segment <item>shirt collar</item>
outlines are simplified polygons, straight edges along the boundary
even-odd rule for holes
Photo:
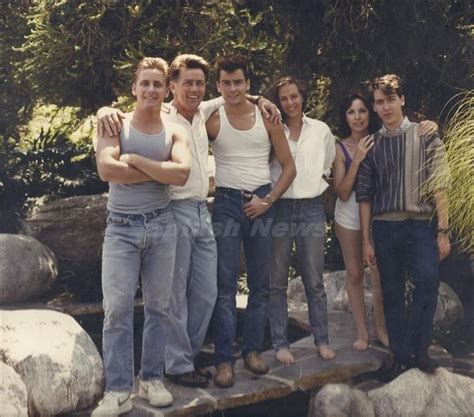
[[[405,116],[400,126],[397,128],[392,132],[388,130],[385,126],[386,125],[382,125],[382,133],[387,134],[396,134],[400,133],[405,130],[410,126],[410,122],[407,116]]]

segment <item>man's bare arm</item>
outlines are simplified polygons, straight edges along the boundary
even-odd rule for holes
[[[435,196],[435,203],[438,221],[438,228],[437,241],[439,252],[439,259],[440,261],[449,255],[451,249],[449,235],[448,231],[449,227],[449,206],[447,196],[445,192],[438,192]]]
[[[96,154],[96,163],[99,176],[103,181],[117,183],[128,184],[139,183],[152,180],[149,176],[126,163],[119,160],[120,156],[120,145],[118,136],[110,136],[106,134],[104,136],[100,136],[98,139]]]
[[[184,186],[188,178],[191,167],[191,155],[187,143],[186,134],[184,130],[180,128],[174,128],[172,135],[173,142],[170,161],[157,161],[135,154],[126,154],[121,156],[120,160],[147,174],[154,180],[164,184]]]
[[[269,121],[264,119],[264,122],[268,132],[276,157],[282,168],[281,174],[271,192],[264,199],[254,196],[251,201],[245,204],[244,210],[246,215],[253,219],[259,216],[269,209],[273,202],[279,198],[288,188],[296,176],[296,167],[287,142],[284,130],[282,125],[272,125]]]
[[[220,126],[220,120],[219,111],[215,111],[209,118],[206,123],[206,128],[209,140],[210,141],[214,141],[217,136],[219,132]]]

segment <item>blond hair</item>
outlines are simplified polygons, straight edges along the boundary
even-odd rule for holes
[[[145,57],[138,63],[134,75],[133,82],[137,82],[136,81],[141,70],[150,69],[156,69],[160,71],[164,74],[166,81],[167,85],[169,81],[169,68],[168,64],[164,59],[157,57]]]

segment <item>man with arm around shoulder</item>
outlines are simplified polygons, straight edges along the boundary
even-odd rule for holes
[[[211,116],[206,125],[216,163],[216,191],[213,210],[213,221],[218,253],[218,267],[217,271],[218,295],[213,317],[213,330],[215,346],[215,362],[217,373],[214,380],[216,385],[223,388],[232,386],[234,382],[234,358],[232,348],[236,333],[236,297],[240,258],[240,247],[243,242],[246,259],[249,293],[242,351],[245,366],[254,373],[261,374],[268,372],[268,367],[260,355],[267,318],[268,307],[272,228],[274,211],[273,204],[284,192],[295,178],[296,171],[282,125],[275,125],[262,118],[256,106],[248,102],[245,97],[250,87],[247,64],[244,58],[234,55],[219,59],[217,63],[217,87],[226,104]],[[269,160],[272,145],[276,156],[282,167],[282,171],[273,188],[271,188]]]
[[[379,376],[382,382],[389,382],[414,365],[426,373],[433,373],[439,365],[427,355],[432,339],[432,323],[436,307],[439,282],[439,262],[450,253],[448,210],[445,188],[437,190],[434,201],[423,198],[420,191],[422,187],[438,169],[439,165],[446,163],[444,147],[438,134],[419,135],[419,125],[410,121],[403,113],[405,98],[400,77],[390,73],[372,81],[373,107],[384,125],[374,136],[374,145],[360,167],[356,189],[356,199],[360,204],[360,214],[364,260],[371,268],[377,263],[380,273],[384,304],[385,319],[389,337],[389,347],[393,356],[381,368]],[[409,310],[405,305],[405,268],[407,264],[415,288]],[[432,216],[436,211],[436,222]],[[370,232],[372,228],[373,243]]]

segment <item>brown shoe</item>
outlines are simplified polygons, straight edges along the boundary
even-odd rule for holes
[[[257,351],[252,351],[245,357],[244,362],[245,367],[251,371],[256,374],[264,374],[268,372],[269,368],[261,356]]]
[[[217,367],[217,372],[214,378],[215,385],[222,388],[226,388],[231,387],[234,383],[234,372],[233,365],[228,362],[223,362]]]

